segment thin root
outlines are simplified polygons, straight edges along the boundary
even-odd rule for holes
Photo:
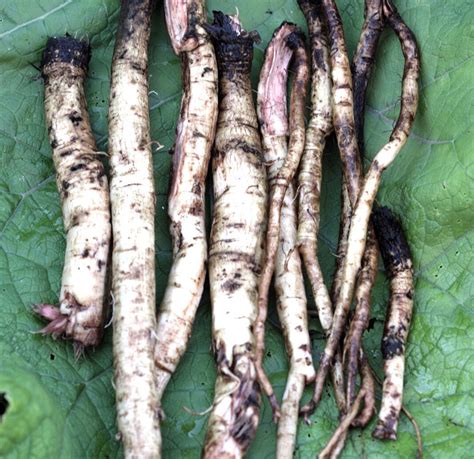
[[[333,457],[332,453],[336,447],[338,451],[342,451],[340,444],[341,441],[344,442],[351,424],[358,414],[361,403],[365,396],[365,389],[362,389],[359,393],[354,402],[350,410],[341,422],[331,438],[324,449],[319,453],[318,458],[321,459],[331,458]]]

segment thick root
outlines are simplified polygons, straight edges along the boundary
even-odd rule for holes
[[[45,110],[49,136],[53,152],[53,158],[57,176],[57,184],[61,195],[62,209],[66,234],[66,250],[59,304],[57,310],[49,305],[35,305],[36,312],[52,322],[40,331],[45,334],[50,333],[55,337],[60,336],[73,340],[77,356],[86,347],[99,345],[103,329],[106,276],[111,233],[108,184],[90,125],[84,90],[84,85],[90,54],[89,45],[66,35],[66,37],[50,38],[43,54],[42,73],[45,84]]]
[[[109,148],[111,172],[111,183],[110,187],[114,244],[112,257],[114,305],[113,323],[114,331],[113,341],[117,418],[118,429],[123,440],[125,458],[160,458],[161,437],[159,427],[159,408],[156,390],[154,355],[156,320],[155,309],[155,230],[154,226],[155,200],[148,105],[148,47],[153,0],[140,1],[122,0],[122,4],[112,65],[111,93],[109,111]]]
[[[413,307],[413,270],[410,250],[400,223],[387,208],[380,208],[375,211],[373,219],[387,274],[390,279],[391,293],[382,342],[382,353],[384,360],[384,375],[382,403],[376,428],[373,432],[374,438],[396,440],[398,420],[402,406],[403,392],[403,381],[405,361],[405,347],[410,325]]]
[[[258,316],[255,324],[256,348],[256,365],[258,377],[263,390],[269,398],[272,407],[274,420],[279,418],[279,407],[270,382],[263,368],[265,325],[267,315],[269,290],[275,266],[281,223],[281,210],[285,195],[298,166],[303,152],[305,139],[304,112],[308,70],[306,50],[301,32],[292,25],[285,23],[276,31],[266,51],[264,64],[261,70],[258,93],[259,118],[265,150],[273,150],[272,142],[279,143],[289,135],[288,153],[278,169],[269,179],[269,214],[263,270],[259,283],[258,304]],[[292,57],[292,68],[294,75],[291,85],[289,124],[286,115],[286,85],[288,62]]]
[[[177,55],[183,53],[192,51],[201,43],[201,33],[198,26],[206,19],[204,16],[204,0],[164,0],[164,6],[165,16],[167,28],[173,49]]]
[[[367,174],[351,220],[351,225],[348,238],[347,254],[344,263],[341,289],[335,310],[333,327],[321,360],[321,364],[316,377],[315,391],[312,400],[303,410],[306,416],[314,410],[322,395],[323,385],[343,331],[353,294],[356,277],[361,265],[362,256],[364,252],[367,232],[371,210],[382,176],[383,171],[392,163],[405,144],[412,126],[418,103],[418,80],[420,68],[419,54],[416,42],[412,33],[393,10],[388,8],[384,2],[384,13],[388,21],[399,37],[401,43],[405,61],[400,114],[389,141],[379,152],[374,159]]]
[[[294,188],[291,183],[286,192],[280,212],[280,225],[275,264],[275,288],[277,296],[277,308],[285,339],[287,351],[290,358],[290,368],[278,422],[277,445],[277,458],[292,458],[295,446],[298,420],[299,403],[306,383],[313,380],[315,373],[312,360],[306,308],[306,300],[301,263],[297,248],[297,226]],[[266,52],[265,59],[261,74],[257,99],[259,119],[262,135],[265,161],[268,166],[268,179],[271,186],[285,163],[288,152],[288,124],[286,86],[290,60],[293,53],[292,43],[299,30],[294,24],[283,23],[275,32]]]
[[[220,75],[219,84],[219,112],[213,160],[214,207],[209,256],[209,273],[213,319],[213,340],[217,363],[218,374],[212,411],[210,416],[203,454],[203,458],[242,458],[255,434],[259,418],[260,394],[254,361],[255,343],[253,328],[256,319],[259,276],[261,270],[266,219],[267,187],[256,114],[253,103],[250,76],[250,69],[252,61],[254,35],[243,30],[237,18],[214,12],[214,24],[205,26],[214,41]]]
[[[201,299],[206,271],[207,249],[204,193],[211,148],[214,140],[217,117],[217,65],[213,47],[207,34],[198,22],[202,23],[204,14],[202,1],[194,1],[193,6],[194,35],[198,45],[191,51],[182,53],[182,68],[184,89],[173,151],[172,177],[168,199],[168,210],[173,247],[173,262],[164,296],[158,313],[156,335],[155,356],[158,399],[161,400],[164,391],[182,356],[186,349],[197,308]],[[179,16],[174,16],[170,19],[175,22]]]
[[[226,351],[222,349],[217,350],[218,368],[218,377],[216,381],[215,398],[215,403],[209,423],[203,454],[203,458],[213,459],[228,458],[243,458],[253,438],[258,425],[260,406],[260,391],[258,385],[252,356],[250,351],[252,346],[248,344],[241,349],[234,348],[233,358],[231,367],[225,357]]]

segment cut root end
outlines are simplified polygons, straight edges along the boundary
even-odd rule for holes
[[[390,440],[394,441],[397,440],[397,433],[392,429],[391,429],[384,425],[380,424],[378,424],[372,433],[372,437],[381,440]]]

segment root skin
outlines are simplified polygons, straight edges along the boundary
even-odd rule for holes
[[[334,0],[322,0],[322,7],[328,31],[331,61],[333,116],[334,127],[340,152],[344,175],[351,203],[357,202],[361,176],[361,168],[358,147],[355,130],[353,107],[352,76],[344,36],[341,19],[336,4]]]
[[[351,425],[354,427],[364,428],[370,421],[375,413],[375,381],[374,376],[371,370],[366,357],[362,348],[359,349],[359,370],[361,377],[361,390],[363,389],[365,393],[364,398],[364,407],[353,421]]]
[[[333,83],[332,89],[333,121],[343,166],[343,187],[342,196],[343,208],[341,214],[340,239],[338,250],[338,258],[333,287],[333,300],[338,297],[343,281],[343,274],[342,261],[347,255],[347,245],[351,214],[357,202],[362,176],[362,170],[355,128],[351,70],[345,44],[342,22],[334,0],[323,0],[322,9],[326,21],[331,49],[331,75]],[[328,359],[322,358],[321,365],[321,373],[325,373],[334,358],[333,368],[340,366],[339,336],[338,340],[333,342],[334,354]],[[345,400],[346,406],[341,411],[349,410],[353,396],[348,389],[345,397],[339,396],[340,401]],[[336,316],[332,330],[336,328],[344,328],[345,322],[341,324],[341,318]],[[314,387],[321,392],[322,383]],[[357,370],[357,359],[351,364]],[[343,374],[342,368],[339,374]],[[342,330],[338,333],[342,335]]]
[[[347,369],[347,388],[346,395],[348,407],[352,404],[356,396],[356,380],[359,369],[358,365],[363,333],[367,328],[370,317],[371,307],[371,292],[376,279],[378,264],[378,248],[372,228],[369,227],[365,252],[363,256],[361,269],[358,278],[355,293],[355,302],[356,304],[353,317],[344,344],[344,362]]]
[[[154,227],[155,199],[148,105],[148,46],[153,1],[122,0],[120,16],[112,65],[111,93],[109,111],[109,148],[111,172],[111,196],[114,248],[112,260],[113,278],[113,290],[115,301],[113,320],[114,332],[113,340],[117,417],[118,429],[123,440],[125,458],[160,458],[161,437],[159,427],[159,408],[156,390],[155,362],[153,358],[156,324],[155,307],[155,231]]]
[[[377,229],[377,236],[386,268],[391,281],[391,295],[388,315],[385,327],[382,347],[385,377],[383,391],[382,405],[379,415],[379,420],[373,434],[374,438],[395,439],[399,415],[402,406],[404,363],[404,349],[410,325],[413,305],[413,275],[410,251],[400,224],[396,219],[391,218],[388,210],[378,212],[384,213],[384,231]],[[386,167],[396,156],[405,143],[414,120],[418,102],[418,80],[420,69],[419,53],[415,37],[398,13],[390,0],[383,0],[383,12],[388,23],[400,40],[402,51],[405,59],[400,114],[389,142],[376,157],[373,163],[381,156],[383,160],[379,162],[381,168]],[[390,231],[386,228],[390,225],[394,228]]]
[[[218,371],[215,390],[215,402],[211,416],[202,458],[228,458],[243,458],[253,439],[258,425],[261,398],[251,351],[251,345],[248,343],[242,347],[234,347],[232,358],[234,363],[229,367],[225,357],[226,349],[217,349]]]
[[[347,250],[347,242],[350,226],[350,221],[352,213],[352,209],[346,185],[344,179],[343,180],[341,191],[341,213],[340,220],[338,244],[336,258],[336,265],[331,288],[331,299],[334,304],[337,300],[340,290],[342,282],[342,269]]]
[[[405,347],[410,326],[413,307],[413,271],[410,250],[400,223],[388,208],[377,208],[374,214],[373,219],[387,274],[390,280],[391,292],[382,342],[382,353],[384,360],[384,368],[385,378],[383,384],[382,402],[377,425],[373,433],[374,438],[396,440],[398,420],[402,406],[403,392],[403,381],[405,361]]]
[[[202,41],[200,38],[201,32],[195,27],[205,19],[204,14],[204,0],[165,0],[164,3],[165,18],[168,32],[174,52],[178,55],[184,52],[193,51]]]
[[[415,418],[411,412],[406,408],[403,404],[401,410],[412,424],[414,429],[417,443],[417,452],[416,459],[423,459],[423,443],[421,431]],[[372,373],[376,382],[380,386],[382,386],[382,382],[380,380],[376,375]]]
[[[106,275],[111,233],[108,184],[91,129],[84,91],[84,85],[90,54],[89,45],[83,42],[68,36],[48,39],[42,61],[42,74],[45,85],[45,107],[46,119],[56,173],[57,185],[60,192],[66,239],[65,260],[58,308],[44,304],[35,305],[34,309],[39,315],[51,321],[41,332],[73,340],[76,354],[80,355],[84,348],[98,345],[102,336],[104,315],[104,300],[106,284]]]
[[[287,191],[282,208],[280,238],[275,269],[275,287],[277,298],[277,309],[285,340],[287,352],[290,360],[290,367],[282,402],[277,434],[277,451],[275,456],[279,459],[292,458],[295,446],[298,422],[299,405],[305,385],[313,381],[315,374],[312,358],[310,336],[309,338],[306,304],[306,300],[301,262],[296,245],[296,214],[294,188],[291,184]]]
[[[317,256],[317,238],[319,230],[320,216],[320,194],[322,174],[322,160],[326,139],[332,130],[332,108],[329,51],[319,15],[318,8],[308,0],[299,0],[299,5],[306,17],[310,36],[312,76],[311,89],[311,114],[306,133],[305,149],[301,161],[298,178],[299,201],[298,222],[298,245],[311,286],[321,325],[327,335],[332,325],[332,302],[324,280]],[[332,377],[337,405],[340,411],[345,411],[345,398],[344,394],[341,355],[337,353],[332,370]]]
[[[299,250],[303,257],[306,271],[310,281],[322,327],[325,331],[329,330],[332,324],[332,309],[331,300],[323,279],[317,256],[317,236],[319,231],[320,215],[320,194],[322,174],[322,160],[326,139],[332,130],[331,82],[329,71],[329,54],[325,38],[322,33],[320,21],[316,13],[312,10],[308,1],[300,1],[300,7],[304,10],[310,32],[312,60],[311,105],[312,110],[306,133],[305,147],[299,170],[298,181],[299,196],[298,235]]]
[[[384,19],[382,7],[382,0],[365,0],[365,18],[355,55],[353,61],[353,69],[352,73],[353,77],[354,93],[354,119],[359,151],[362,157],[365,149],[364,144],[364,129],[366,93],[369,80],[374,66],[376,49],[382,32],[384,27]]]
[[[344,358],[347,371],[347,390],[346,395],[348,407],[353,403],[356,395],[356,381],[358,370],[359,355],[363,334],[367,327],[370,316],[371,304],[371,292],[376,279],[378,264],[378,247],[372,227],[369,225],[366,247],[362,263],[362,268],[358,278],[355,294],[355,311],[345,343]],[[365,148],[364,139],[365,102],[368,83],[374,66],[376,49],[384,26],[384,19],[381,0],[365,0],[365,18],[356,52],[353,60],[354,102],[355,127],[360,155],[361,165],[363,161]],[[372,401],[375,396],[372,392]]]
[[[282,83],[286,80],[284,68],[288,53],[284,52],[284,46],[292,53],[292,61],[291,66],[294,76],[291,82],[288,153],[279,169],[269,180],[269,209],[268,226],[262,276],[259,282],[258,305],[258,316],[255,324],[256,348],[256,367],[259,380],[263,390],[269,398],[272,407],[274,421],[279,418],[279,407],[270,382],[263,368],[265,325],[268,306],[268,295],[276,260],[281,222],[281,210],[286,192],[294,176],[304,149],[305,137],[304,114],[305,100],[308,77],[308,68],[306,51],[302,35],[299,30],[294,30],[285,37],[278,37],[284,31],[286,26],[295,27],[285,23],[276,31],[273,38],[266,51],[264,64],[261,71],[258,94],[259,117],[265,150],[271,149],[272,138],[285,137],[286,115],[284,100],[285,87]],[[272,112],[267,109],[268,100],[274,96],[276,103]],[[279,44],[283,47],[279,52],[277,44],[280,40],[285,40]],[[283,59],[279,60],[279,53],[283,54]]]
[[[384,2],[384,13],[389,23],[399,37],[405,59],[400,115],[388,143],[381,149],[372,162],[366,177],[352,217],[348,240],[347,254],[345,258],[341,288],[334,315],[334,324],[323,355],[316,379],[315,390],[312,401],[302,410],[306,417],[313,412],[321,397],[325,379],[342,334],[352,298],[356,277],[361,265],[361,261],[365,248],[366,236],[372,207],[382,176],[382,172],[391,164],[405,144],[412,126],[418,103],[418,81],[420,66],[417,44],[412,33],[401,20],[392,6],[387,6],[388,2]]]
[[[261,270],[266,219],[267,187],[256,114],[253,103],[250,76],[250,69],[252,61],[254,36],[243,30],[237,19],[214,11],[214,24],[205,26],[214,41],[219,71],[219,111],[213,159],[214,211],[210,242],[209,263],[209,272],[213,318],[213,343],[216,355],[218,376],[216,383],[214,402],[208,425],[203,454],[203,458],[240,458],[244,456],[255,434],[259,419],[260,393],[254,361],[255,351],[255,341],[253,325],[257,316],[258,284]]]
[[[297,248],[297,223],[294,186],[290,184],[287,190],[281,207],[280,226],[275,264],[275,287],[277,299],[277,308],[285,339],[286,347],[290,360],[290,368],[278,422],[277,445],[277,458],[281,459],[293,457],[297,431],[299,404],[305,385],[314,379],[315,373],[312,361],[311,349],[307,318],[306,299],[301,262]],[[293,34],[300,32],[294,24],[283,23],[275,32],[266,52],[258,89],[258,112],[263,142],[265,162],[268,166],[268,179],[271,185],[285,163],[288,149],[288,130],[286,86],[290,60],[293,53],[287,43]]]
[[[306,378],[296,369],[290,368],[281,406],[281,414],[278,423],[276,458],[281,459],[292,459],[294,456],[294,452],[296,444],[297,432],[299,416],[299,406],[304,390],[306,383]]]
[[[191,51],[183,52],[182,57],[183,83],[184,89],[173,152],[173,161],[171,182],[168,200],[168,211],[173,248],[173,262],[164,296],[158,314],[156,335],[155,356],[158,399],[161,400],[164,391],[186,348],[197,308],[202,294],[206,270],[207,252],[204,193],[211,148],[214,140],[217,117],[217,66],[213,46],[202,26],[196,23],[195,27],[198,46]]]

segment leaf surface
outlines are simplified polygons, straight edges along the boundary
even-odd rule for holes
[[[31,334],[43,325],[31,311],[32,302],[57,302],[65,244],[59,200],[44,120],[42,82],[36,69],[48,35],[68,34],[89,39],[94,50],[86,89],[93,128],[101,151],[107,150],[107,114],[110,68],[119,2],[112,0],[19,0],[15,2],[0,0],[0,310],[0,406],[4,412],[0,419],[0,456],[8,458],[114,458],[123,456],[116,436],[110,327],[102,345],[77,362],[70,344]],[[474,165],[472,150],[472,62],[474,7],[472,0],[396,0],[399,12],[418,37],[422,58],[421,97],[413,132],[403,152],[384,176],[378,199],[401,215],[413,251],[416,273],[415,313],[407,351],[405,404],[420,423],[427,457],[469,457],[473,435],[474,387],[473,325]],[[199,309],[189,347],[165,394],[164,407],[167,417],[163,424],[164,458],[199,458],[208,418],[186,413],[183,406],[201,412],[212,403],[215,374],[214,361],[210,351],[211,341],[209,296],[206,290]],[[161,4],[154,14],[150,56],[150,105],[152,138],[165,146],[153,154],[157,194],[157,299],[162,297],[171,260],[166,204],[170,157],[181,94],[180,61],[172,52],[164,24]],[[397,38],[387,29],[380,42],[375,73],[369,87],[366,129],[367,155],[372,158],[388,137],[398,113],[402,58]],[[245,28],[259,31],[263,41],[256,46],[253,79],[255,89],[264,50],[274,30],[284,19],[306,26],[295,0],[228,1],[209,0],[208,10],[238,11]],[[332,275],[338,233],[340,166],[335,145],[331,140],[325,156],[320,243],[321,261],[328,283]],[[383,443],[370,438],[370,428],[352,432],[342,457],[414,458],[416,446],[412,425],[402,416],[397,442]],[[296,458],[315,457],[337,424],[337,413],[329,385],[311,426],[300,425]],[[373,297],[373,318],[365,339],[370,362],[381,376],[380,340],[389,288],[381,267]],[[288,365],[275,311],[271,312],[268,325],[266,367],[280,397],[283,392]],[[250,458],[274,458],[276,432],[266,401],[257,437],[249,453]],[[350,53],[354,51],[362,23],[363,1],[338,0]],[[319,324],[311,322],[316,363],[323,344]]]

